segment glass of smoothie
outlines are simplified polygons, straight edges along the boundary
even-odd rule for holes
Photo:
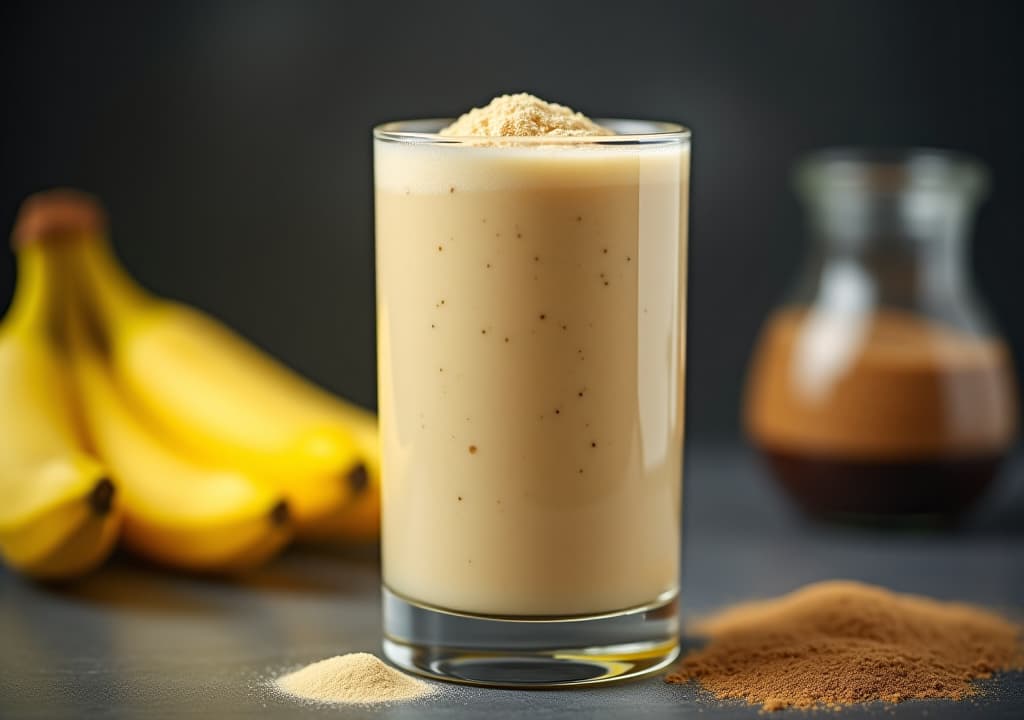
[[[591,120],[523,94],[505,97],[460,119],[393,122],[374,129],[380,423],[382,432],[384,649],[389,659],[405,669],[445,680],[484,685],[538,687],[597,683],[655,672],[678,655],[677,610],[683,429],[686,263],[690,132],[677,124],[629,120]]]

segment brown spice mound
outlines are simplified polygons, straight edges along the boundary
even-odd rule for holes
[[[972,682],[1001,670],[1024,669],[1020,626],[979,607],[890,592],[881,588],[848,581],[830,581],[811,585],[779,598],[736,605],[699,622],[691,629],[710,640],[705,647],[688,655],[665,680],[679,685],[695,680],[720,699],[741,699],[769,711],[787,708],[837,707],[857,703],[932,698],[960,699],[978,692]]]

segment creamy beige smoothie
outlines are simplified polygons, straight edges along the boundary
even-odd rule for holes
[[[409,600],[447,610],[505,616],[593,614],[631,608],[669,597],[677,591],[682,450],[687,201],[689,150],[688,142],[615,143],[465,142],[407,141],[377,138],[375,148],[379,347],[379,397],[383,453],[383,568],[386,587]]]

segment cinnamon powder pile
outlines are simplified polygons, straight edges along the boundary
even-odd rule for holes
[[[708,638],[707,646],[688,655],[665,681],[678,684],[695,681],[720,699],[741,699],[769,711],[789,708],[838,707],[871,701],[898,702],[910,699],[939,698],[959,700],[978,692],[972,681],[988,677],[1000,670],[1024,669],[1020,626],[994,613],[966,604],[941,602],[920,596],[897,594],[878,587],[847,581],[830,581],[811,585],[779,598],[734,606],[695,624],[694,633]]]

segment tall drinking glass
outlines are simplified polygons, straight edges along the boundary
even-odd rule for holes
[[[538,687],[602,682],[656,671],[676,657],[684,381],[686,261],[690,133],[676,124],[622,120],[599,121],[619,134],[596,137],[451,138],[438,135],[447,119],[389,123],[374,129],[378,311],[379,400],[383,455],[384,650],[401,667],[438,678],[476,684]]]

